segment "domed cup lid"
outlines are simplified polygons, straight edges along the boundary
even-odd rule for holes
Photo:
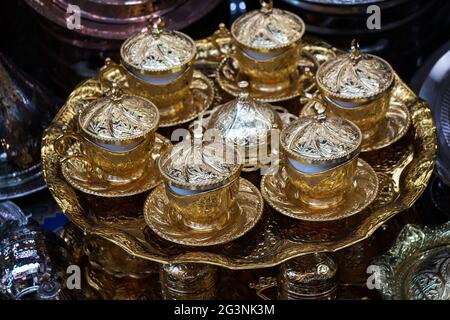
[[[226,184],[236,179],[240,174],[242,166],[239,161],[238,155],[235,149],[225,144],[215,142],[209,143],[202,140],[201,136],[195,134],[194,138],[185,140],[173,146],[172,150],[163,155],[159,161],[160,170],[168,185],[183,189],[199,191],[205,191],[217,188]]]
[[[272,0],[260,0],[261,5],[261,9],[252,11],[240,17],[232,24],[231,33],[234,39],[242,46],[248,49],[262,52],[266,52],[286,48],[298,43],[305,31],[305,25],[302,19],[296,15],[290,12],[281,9],[273,8]]]
[[[326,62],[319,67],[316,78],[317,84],[322,93],[329,98],[339,101],[346,102],[363,102],[373,100],[379,98],[388,92],[392,86],[394,81],[394,73],[392,68],[388,62],[376,56],[370,54],[362,53],[359,48],[359,44],[353,39],[350,53],[340,55]]]
[[[332,116],[325,115],[325,104],[320,100],[315,98],[314,105],[317,115],[302,117],[288,125],[281,133],[280,142],[282,148],[288,157],[303,163],[316,165],[333,164],[339,164],[356,156],[360,151],[362,139],[362,135],[360,130],[355,124],[348,120]]]
[[[190,37],[183,33],[176,31],[165,29],[165,23],[161,17],[153,17],[150,21],[149,27],[147,31],[136,34],[125,41],[122,46],[120,52],[123,64],[131,71],[139,74],[150,75],[165,73],[170,71],[175,72],[181,71],[192,62],[196,54],[196,48],[195,43]]]
[[[138,96],[124,94],[120,91],[115,83],[113,83],[113,88],[107,96],[98,99],[88,106],[80,113],[78,121],[80,130],[91,141],[102,144],[115,145],[126,145],[141,142],[146,136],[157,128],[159,123],[159,113],[157,108],[153,103],[146,99]]]

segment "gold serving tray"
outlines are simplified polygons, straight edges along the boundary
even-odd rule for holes
[[[380,191],[375,201],[360,213],[354,216],[336,221],[325,222],[298,221],[271,210],[267,205],[261,221],[243,237],[226,244],[208,247],[190,247],[171,243],[159,237],[147,227],[142,214],[143,205],[148,192],[135,196],[120,198],[105,198],[88,195],[75,190],[66,182],[61,173],[59,158],[52,147],[56,137],[66,130],[74,129],[76,124],[75,118],[79,111],[89,102],[103,94],[98,78],[87,80],[74,90],[49,127],[45,132],[42,143],[42,160],[43,174],[50,190],[61,208],[68,218],[87,233],[100,236],[116,244],[129,253],[142,258],[162,263],[174,263],[193,262],[213,264],[231,269],[254,269],[274,266],[295,257],[316,252],[330,252],[342,249],[365,239],[375,232],[381,225],[400,212],[411,207],[425,189],[434,167],[437,145],[436,131],[429,106],[421,100],[397,77],[397,83],[393,93],[394,97],[407,105],[411,113],[412,125],[406,136],[391,146],[380,151],[365,153],[361,156],[375,168],[380,182]],[[226,29],[222,28],[211,37],[197,42],[199,59],[197,65],[206,70],[213,70],[222,57],[233,49]],[[304,50],[315,57],[319,63],[335,55],[337,50],[317,41],[305,40]],[[260,179],[259,173],[243,173],[243,177],[249,179],[258,187]],[[282,104],[298,115],[299,104],[296,99]],[[229,99],[223,92],[215,100],[219,101]]]

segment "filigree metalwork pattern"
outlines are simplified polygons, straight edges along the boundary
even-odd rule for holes
[[[352,245],[369,237],[383,224],[398,213],[412,206],[425,189],[433,170],[436,154],[436,131],[430,109],[427,104],[419,100],[415,94],[400,80],[395,82],[394,93],[410,110],[412,123],[409,133],[402,139],[388,148],[372,153],[363,154],[363,158],[383,177],[380,181],[380,193],[373,203],[358,215],[333,223],[297,221],[267,209],[260,221],[250,232],[238,239],[224,245],[201,248],[192,248],[171,243],[153,234],[149,235],[144,232],[146,225],[142,216],[142,209],[146,194],[139,195],[128,198],[116,198],[104,199],[97,197],[89,197],[73,189],[61,175],[59,161],[53,147],[53,142],[63,131],[76,128],[76,114],[88,103],[103,93],[98,79],[91,79],[76,88],[46,131],[42,143],[42,161],[44,176],[51,192],[66,215],[86,232],[100,236],[118,245],[128,252],[142,258],[164,263],[190,262],[209,263],[233,269],[250,269],[274,266],[293,258],[314,252],[335,251]],[[319,57],[324,61],[335,54],[336,50],[314,41],[304,43],[304,50]]]

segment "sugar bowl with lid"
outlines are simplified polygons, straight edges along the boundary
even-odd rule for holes
[[[288,180],[288,188],[294,189],[286,195],[298,193],[300,197],[289,199],[294,202],[299,201],[311,207],[322,208],[337,206],[343,201],[347,192],[352,189],[355,174],[362,140],[362,135],[360,129],[350,121],[345,119],[326,115],[324,103],[320,100],[315,100],[315,106],[317,115],[299,118],[281,131],[280,142],[284,166]]]
[[[67,131],[57,138],[54,144],[55,150],[61,158],[62,163],[75,159],[82,161],[86,167],[88,176],[93,176],[99,171],[117,182],[128,182],[137,179],[143,175],[149,161],[151,152],[155,145],[155,134],[159,121],[159,113],[157,107],[151,102],[144,98],[122,93],[115,84],[109,94],[94,101],[79,113],[76,131]],[[74,152],[67,152],[68,139],[80,142],[80,149]]]
[[[270,104],[256,101],[250,97],[247,90],[248,82],[242,80],[239,85],[241,92],[237,99],[228,102],[218,107],[214,112],[208,122],[207,127],[208,130],[217,130],[219,135],[223,138],[225,143],[229,143],[235,145],[244,163],[244,168],[251,170],[257,169],[271,161],[270,156],[273,154],[272,149],[272,139],[278,138],[283,125],[279,115]]]
[[[148,30],[137,34],[131,37],[124,42],[121,48],[120,52],[122,64],[128,72],[131,77],[130,86],[129,90],[134,93],[147,98],[156,104],[162,117],[173,114],[180,111],[184,106],[181,100],[189,93],[189,86],[193,77],[193,70],[192,65],[194,61],[196,53],[196,47],[194,42],[190,37],[183,33],[176,31],[166,29],[164,21],[161,17],[154,17],[150,20],[150,24]]]
[[[320,66],[317,72],[316,79],[318,87],[331,112],[337,115],[353,122],[361,129],[363,136],[363,144],[368,144],[376,135],[379,130],[386,130],[386,115],[390,106],[391,91],[394,85],[395,81],[394,71],[388,62],[376,56],[370,54],[362,53],[359,48],[359,44],[353,39],[350,53],[339,55],[335,58],[331,59]]]
[[[248,76],[252,87],[257,90],[269,92],[282,90],[291,85],[289,78],[292,73],[296,71],[301,51],[301,39],[305,31],[305,25],[302,19],[293,13],[279,9],[273,7],[272,0],[260,0],[261,5],[261,9],[252,11],[238,18],[233,24],[231,28],[231,34],[236,44],[236,56],[243,73]]]

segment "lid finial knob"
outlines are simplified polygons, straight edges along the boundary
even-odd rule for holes
[[[271,0],[260,0],[260,3],[261,7],[260,11],[265,14],[270,14],[272,12],[273,8],[273,1]]]
[[[159,35],[161,32],[165,27],[165,23],[164,18],[158,15],[153,15],[149,20],[149,25],[151,32],[157,35]]]
[[[354,66],[361,58],[361,52],[359,44],[357,40],[355,39],[353,39],[351,43],[351,48],[350,57]]]
[[[111,84],[110,94],[109,92],[109,94],[112,99],[115,100],[119,99],[122,94],[121,88],[120,88],[119,84],[115,81],[114,80]]]
[[[248,99],[249,95],[248,91],[249,83],[246,81],[240,81],[238,84],[239,87],[241,91],[239,94],[238,99],[241,102],[245,101]]]
[[[318,97],[314,97],[310,99],[313,104],[313,107],[316,113],[316,119],[322,122],[322,121],[326,120],[327,117],[326,112],[326,107],[321,99],[317,98]]]

